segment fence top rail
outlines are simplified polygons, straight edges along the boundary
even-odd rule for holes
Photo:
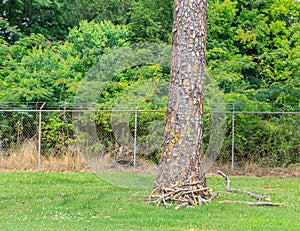
[[[94,112],[92,113],[99,112],[121,112],[119,113],[126,112],[166,112],[166,110],[107,110],[89,109],[47,109],[43,110],[37,109],[0,109],[0,112],[41,112],[39,111],[46,112]]]
[[[300,116],[300,111],[298,112],[293,112],[279,111],[275,112],[261,111],[251,111],[253,112],[249,111],[213,111],[212,113],[234,114],[280,114],[278,115],[283,114],[299,114]]]
[[[69,112],[80,113],[84,112],[91,113],[102,112],[123,113],[128,112],[126,113],[131,113],[136,112],[143,113],[160,112],[165,114],[166,110],[138,110],[140,109],[134,110],[108,110],[88,109],[43,109],[0,109],[0,112],[51,112],[57,112],[55,113],[63,112]],[[261,111],[213,111],[205,112],[205,113],[209,113],[214,114],[212,113],[227,114],[276,114],[280,115],[289,114],[299,114],[300,116],[300,110],[299,112],[295,111],[296,112],[279,111],[275,112]]]

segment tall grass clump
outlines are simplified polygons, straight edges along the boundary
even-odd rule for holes
[[[55,155],[55,153],[51,153],[47,155],[40,155],[40,165],[38,169],[38,152],[37,143],[32,140],[25,140],[20,146],[10,149],[2,153],[1,160],[1,169],[11,171],[23,171],[27,170],[32,171],[38,170],[43,171],[87,171],[88,169],[86,163],[84,159],[76,148],[69,148],[68,152],[59,155]]]

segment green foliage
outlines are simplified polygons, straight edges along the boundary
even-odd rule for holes
[[[145,110],[149,109],[153,110],[157,110],[166,108],[167,87],[168,83],[169,76],[168,69],[165,68],[159,65],[146,65],[148,66],[137,67],[130,69],[124,71],[124,72],[117,74],[113,80],[120,86],[118,83],[125,83],[127,86],[121,90],[124,90],[121,95],[119,94],[112,98],[116,99],[114,107],[116,108],[125,107],[128,109],[134,109],[138,106],[139,109],[143,109]],[[109,88],[105,87],[103,91],[104,93],[113,88],[110,84]]]
[[[99,23],[93,21],[89,22],[85,20],[80,22],[78,27],[76,26],[69,31],[68,40],[74,44],[74,49],[83,57],[90,53],[95,55],[99,55],[103,54],[105,48],[112,48],[124,46],[126,45],[127,31],[126,27],[119,26],[115,26],[115,25],[108,21],[104,21]]]
[[[59,18],[63,11],[61,11],[61,6],[63,5],[63,1],[59,0],[51,0],[29,1],[22,1],[9,0],[1,2],[1,9],[0,13],[2,17],[6,18],[11,26],[19,28],[24,35],[29,35],[32,33],[39,33],[44,34],[47,39],[62,39],[66,35],[66,31]],[[15,41],[15,38],[6,37],[10,41]]]
[[[99,95],[98,104],[98,108],[108,110],[113,109],[130,110],[134,110],[137,108],[140,110],[157,110],[166,108],[168,85],[168,68],[165,68],[159,65],[143,65],[145,66],[129,68],[117,74],[104,86]],[[152,160],[158,161],[160,154],[160,148],[163,131],[159,130],[158,128],[163,129],[163,125],[165,118],[165,113],[139,113],[138,118],[138,140],[141,153],[144,158]],[[122,113],[101,113],[96,114],[96,123],[97,131],[100,142],[106,145],[107,143],[107,138],[114,137],[112,123],[115,128],[124,126],[124,123],[127,124],[131,136],[133,137],[134,131],[134,113],[130,113],[126,114]],[[113,139],[111,144],[120,141]]]
[[[0,36],[4,38],[6,42],[7,41],[8,41],[12,43],[16,41],[22,37],[22,33],[20,31],[17,27],[18,26],[11,26],[7,19],[2,17],[0,17]]]
[[[259,1],[234,1],[228,0],[222,1],[216,0],[209,3],[208,16],[208,29],[207,56],[210,73],[216,77],[219,83],[220,88],[226,93],[245,93],[250,100],[264,102],[268,102],[274,110],[284,108],[290,109],[294,107],[297,110],[299,95],[299,33],[295,32],[299,30],[299,11],[300,5],[298,1],[291,0],[267,1],[269,0]]]
[[[33,123],[31,122],[35,120],[35,115],[31,113],[27,112],[20,113],[6,112],[0,112],[0,122],[1,120],[0,129],[0,139],[3,143],[1,148],[8,149],[12,149],[16,148],[20,145],[26,140],[32,139],[36,134],[35,128]]]
[[[79,24],[80,21],[85,20],[90,21],[94,20],[96,22],[106,21],[110,21],[116,25],[124,25],[128,23],[130,16],[131,7],[133,0],[87,0],[83,1],[71,0],[64,0],[61,9],[62,13],[60,16],[63,23],[67,25],[71,28]]]
[[[73,44],[73,48],[77,53],[81,60],[84,73],[89,70],[96,62],[103,53],[104,55],[104,50],[110,48],[122,47],[127,45],[127,36],[128,32],[126,27],[122,26],[114,26],[110,21],[105,21],[98,23],[93,21],[89,22],[85,21],[81,21],[78,27],[76,26],[69,31],[68,40]]]
[[[170,43],[171,39],[171,33],[173,22],[173,16],[172,18],[173,10],[173,0],[145,0],[143,1],[133,1],[132,6],[132,10],[130,14],[131,15],[129,24],[131,39],[132,43],[145,42],[166,42]]]
[[[157,164],[158,164],[161,156],[162,148],[162,143],[164,131],[165,117],[165,112],[157,112],[153,113],[138,113],[138,124],[137,133],[138,141],[137,139],[138,145],[138,151],[141,157],[147,160],[149,160]],[[134,128],[133,118],[131,124],[131,128]]]
[[[85,73],[97,60],[99,55],[103,54],[104,50],[109,47],[116,47],[126,45],[126,29],[114,25],[109,22],[103,22],[99,24],[83,21],[78,28],[76,27],[70,30],[69,37],[69,41],[48,43],[42,35],[33,34],[27,37],[22,38],[14,44],[9,46],[3,41],[1,48],[3,60],[0,71],[2,79],[0,79],[3,83],[0,87],[1,101],[30,102],[50,102],[67,101],[72,102],[78,85]]]
[[[74,92],[72,86],[82,78],[82,74],[78,70],[80,63],[79,57],[74,54],[73,45],[67,42],[63,44],[58,43],[53,45],[46,45],[46,42],[37,43],[41,40],[34,40],[41,37],[33,36],[23,38],[8,49],[8,60],[4,61],[1,69],[0,69],[5,85],[0,87],[1,101],[4,102],[10,101],[21,102],[52,102],[72,100]]]
[[[282,115],[278,116],[272,115],[258,115],[236,114],[235,117],[235,126],[234,130],[235,136],[235,162],[242,164],[250,164],[254,163],[260,166],[267,167],[289,166],[293,163],[297,163],[300,161],[299,156],[299,134],[298,130],[300,115]],[[219,157],[217,158],[222,162],[230,162],[230,156],[232,145],[232,130],[231,119],[228,119],[227,124],[227,135],[225,139],[223,148]]]
[[[42,122],[43,133],[42,138],[42,143],[44,146],[42,147],[44,155],[51,154],[56,156],[59,155],[67,154],[75,140],[73,137],[74,129],[72,122],[70,118],[66,118],[66,116],[70,116],[70,114],[62,114],[58,115],[48,116]]]
[[[207,27],[208,33],[207,44],[208,52],[212,49],[217,48],[221,50],[223,49],[230,50],[236,50],[233,43],[232,39],[235,33],[235,27],[232,26],[236,18],[237,8],[236,10],[237,1],[226,0],[224,1],[216,0],[210,2],[208,6]]]

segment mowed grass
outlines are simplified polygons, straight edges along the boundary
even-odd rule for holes
[[[120,188],[109,184],[93,173],[26,172],[0,172],[0,230],[114,230],[239,230],[300,230],[300,178],[248,177],[231,177],[232,187],[264,194],[271,197],[274,202],[287,202],[281,207],[257,207],[240,204],[224,203],[218,203],[226,199],[237,200],[250,200],[246,195],[230,194],[224,192],[225,182],[223,178],[218,176],[208,177],[208,185],[216,191],[220,191],[220,196],[207,205],[195,208],[184,208],[177,211],[172,208],[157,207],[153,205],[146,204],[143,196],[150,193],[152,189],[132,189]]]

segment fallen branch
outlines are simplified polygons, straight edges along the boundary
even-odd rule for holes
[[[235,193],[242,193],[247,194],[251,197],[260,201],[271,201],[271,198],[263,195],[253,193],[248,191],[237,189],[231,189],[227,190],[227,191]]]
[[[252,202],[244,201],[240,201],[224,200],[226,201],[222,201],[218,203],[235,203],[246,204],[252,206],[280,206],[284,204],[285,203],[281,203],[265,202]]]
[[[230,190],[230,179],[226,174],[219,170],[216,172],[225,178],[224,179],[226,180],[226,190]]]
[[[230,186],[230,178],[223,172],[219,170],[218,169],[218,174],[222,175],[226,181],[227,182],[226,185],[226,191],[228,191],[234,193],[242,193],[247,194],[251,197],[260,201],[263,200],[271,201],[269,200],[272,200],[268,197],[263,195],[253,193],[248,191],[237,189],[231,189]]]
[[[230,186],[230,178],[223,172],[219,170],[216,172],[221,175],[226,181],[226,191],[234,193],[241,193],[249,195],[250,197],[255,199],[259,201],[257,202],[239,201],[234,201],[226,200],[222,202],[225,203],[238,203],[245,204],[253,206],[279,206],[285,203],[261,202],[264,201],[271,201],[271,199],[270,197],[258,194],[243,190],[237,189],[231,189]]]

